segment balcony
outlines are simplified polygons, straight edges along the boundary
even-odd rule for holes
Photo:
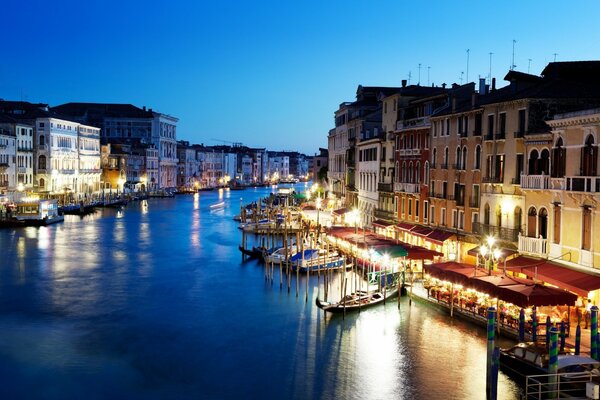
[[[9,166],[10,165],[6,162],[0,162],[0,170],[4,170],[8,168]]]
[[[505,140],[505,132],[497,132],[495,136],[496,140]]]
[[[462,138],[467,138],[468,136],[468,132],[464,131],[465,132],[459,132],[459,137]]]
[[[22,174],[28,173],[27,172],[27,168],[23,167],[18,167],[17,169],[17,173]]]
[[[375,209],[374,212],[374,217],[377,219],[381,219],[385,220],[392,221],[395,219],[393,211],[389,211],[380,209]]]
[[[494,136],[493,133],[488,133],[484,136],[484,140],[486,141],[490,141],[494,140]]]
[[[394,183],[394,191],[396,192],[415,193],[419,193],[420,191],[420,184],[410,183],[401,182],[398,182]]]
[[[33,148],[31,147],[18,146],[17,149],[18,152],[33,152]]]
[[[482,177],[481,181],[484,183],[503,183],[503,178],[501,177]]]
[[[469,206],[472,208],[479,208],[480,206],[480,201],[478,197],[476,198],[471,198],[469,201]]]
[[[541,237],[537,238],[533,237],[528,237],[518,234],[518,249],[520,253],[526,253],[534,255],[542,256],[546,256],[548,253],[548,240]]]
[[[473,231],[478,234],[484,236],[493,236],[500,240],[514,242],[518,242],[519,230],[510,228],[494,226],[494,225],[485,224],[478,222],[473,222]]]
[[[564,178],[565,180],[565,190],[577,192],[596,193],[600,192],[600,176],[568,176]]]
[[[381,192],[386,192],[391,193],[393,192],[393,188],[391,183],[380,183],[382,182],[378,183],[378,191]]]
[[[520,179],[520,184],[522,189],[526,189],[543,190],[550,188],[550,176],[542,174],[543,175],[529,175],[521,174]]]
[[[399,149],[398,151],[398,155],[402,157],[403,156],[419,156],[421,153],[421,149]]]
[[[397,121],[396,130],[400,131],[403,130],[416,128],[429,126],[430,124],[429,117],[420,117],[418,118],[414,118],[402,120]]]

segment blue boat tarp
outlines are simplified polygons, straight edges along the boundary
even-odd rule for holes
[[[308,249],[304,250],[304,259],[307,260],[311,259],[316,258],[318,257],[318,253],[319,251],[315,249]],[[297,261],[301,261],[303,258],[302,252],[298,252],[288,259],[292,262]]]

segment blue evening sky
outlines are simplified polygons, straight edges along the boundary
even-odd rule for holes
[[[178,138],[196,143],[223,144],[214,138],[277,150],[296,150],[310,154],[327,145],[327,132],[333,125],[333,113],[342,101],[353,101],[357,85],[397,86],[412,73],[411,83],[417,83],[421,63],[421,85],[460,82],[466,83],[467,49],[470,49],[469,82],[489,74],[489,53],[493,51],[492,74],[500,83],[511,64],[512,40],[516,38],[515,69],[526,72],[531,58],[530,72],[537,74],[556,56],[557,61],[600,59],[600,32],[597,21],[600,3],[593,1],[342,1],[260,1],[180,1],[78,0],[74,1],[2,0],[0,4],[3,42],[0,60],[0,98],[57,104],[73,101],[130,103],[147,107],[179,117]]]

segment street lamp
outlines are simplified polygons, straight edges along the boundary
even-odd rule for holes
[[[357,234],[357,227],[359,220],[359,212],[356,208],[352,210],[350,214],[351,214],[351,219],[354,223],[355,230],[355,234]]]
[[[319,227],[319,214],[321,206],[321,199],[319,196],[316,200],[317,216],[317,227]]]
[[[488,236],[486,240],[487,245],[482,245],[480,249],[480,254],[484,261],[485,268],[488,269],[489,267],[489,274],[490,276],[494,268],[494,264],[498,261],[502,254],[500,249],[495,244],[495,238],[492,236]]]

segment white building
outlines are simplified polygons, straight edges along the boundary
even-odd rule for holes
[[[0,192],[5,194],[10,191],[14,191],[16,188],[16,137],[13,130],[0,127]]]
[[[79,144],[78,155],[79,159],[78,168],[75,172],[77,181],[75,189],[78,195],[88,195],[101,190],[101,177],[102,173],[101,166],[100,137],[100,129],[94,127],[83,125],[78,125],[78,140]]]
[[[164,114],[153,112],[152,143],[156,144],[159,151],[159,188],[172,188],[177,186],[177,147],[176,130],[177,118]]]
[[[33,126],[8,116],[4,115],[0,115],[0,129],[10,133],[10,136],[16,139],[15,144],[16,149],[15,160],[15,170],[14,185],[17,190],[31,190],[33,186]]]
[[[268,171],[267,173],[271,181],[275,181],[281,179],[288,178],[290,174],[289,163],[289,156],[285,156],[270,154],[268,160]]]

